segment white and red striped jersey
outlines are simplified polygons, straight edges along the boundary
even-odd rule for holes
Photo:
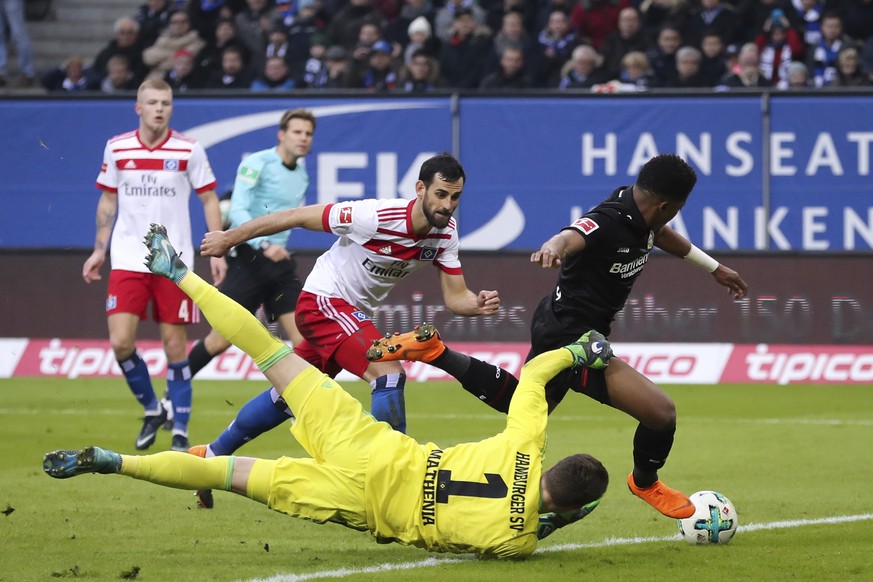
[[[453,218],[445,229],[432,229],[420,238],[413,233],[411,214],[414,200],[396,199],[368,199],[336,203],[327,206],[322,217],[324,230],[340,236],[330,249],[319,257],[303,287],[306,292],[328,297],[338,297],[363,310],[370,316],[395,285],[426,264],[433,264],[449,274],[462,274],[459,258],[459,237],[456,223]]]
[[[98,189],[118,195],[118,213],[111,239],[111,268],[140,272],[149,272],[144,263],[146,251],[142,241],[151,223],[160,223],[166,227],[172,244],[186,263],[192,266],[194,258],[189,207],[189,201],[192,188],[199,194],[216,188],[216,181],[203,147],[195,140],[170,129],[166,141],[151,149],[141,143],[137,130],[110,138],[105,148],[102,167],[96,183]]]

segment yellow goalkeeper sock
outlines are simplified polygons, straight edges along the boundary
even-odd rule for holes
[[[286,344],[271,334],[249,311],[189,270],[177,285],[192,298],[214,329],[229,341],[241,349],[253,359],[255,363],[263,372],[291,350]]]
[[[219,457],[203,458],[183,452],[166,451],[152,455],[141,456],[121,455],[122,463],[119,473],[141,480],[169,487],[192,490],[209,489],[230,490],[234,457]]]

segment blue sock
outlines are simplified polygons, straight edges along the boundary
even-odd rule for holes
[[[159,404],[153,389],[148,369],[138,350],[134,350],[133,354],[125,360],[118,361],[131,391],[147,412],[156,410]]]
[[[404,390],[406,377],[404,373],[380,376],[370,383],[373,388],[371,395],[371,413],[376,420],[388,422],[394,430],[406,434],[406,424]]]
[[[274,387],[271,388],[254,397],[241,408],[236,417],[222,434],[210,444],[209,448],[214,455],[219,456],[232,454],[244,444],[263,433],[280,425],[293,415]]]
[[[176,363],[169,363],[167,373],[167,385],[174,412],[173,423],[173,434],[187,435],[187,428],[190,418],[192,403],[192,386],[191,375],[188,360]]]

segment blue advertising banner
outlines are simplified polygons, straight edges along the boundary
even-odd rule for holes
[[[460,111],[461,156],[470,177],[462,206],[461,225],[467,233],[482,226],[478,222],[491,219],[491,228],[480,230],[481,238],[467,243],[465,248],[537,249],[544,241],[621,186],[632,184],[642,165],[656,153],[676,152],[695,167],[700,180],[674,227],[704,248],[754,248],[754,230],[737,216],[738,207],[751,214],[762,200],[762,127],[759,97],[724,99],[463,99]],[[488,208],[491,212],[470,214],[470,206]]]
[[[177,99],[172,127],[202,141],[219,181],[219,195],[230,189],[241,156],[273,145],[279,116],[288,108],[307,107],[319,117],[313,150],[305,161],[311,180],[307,204],[370,197],[412,197],[420,163],[435,152],[456,149],[469,177],[458,213],[463,247],[468,250],[532,250],[620,186],[631,184],[644,162],[659,152],[676,152],[697,169],[699,184],[673,226],[703,248],[719,250],[870,251],[873,247],[873,185],[870,180],[873,122],[868,98],[847,96],[757,96],[715,95],[711,97],[459,98],[456,108],[450,98],[348,99]],[[99,193],[94,185],[106,139],[136,127],[137,121],[131,100],[5,100],[0,109],[0,248],[90,248],[93,243],[95,211]],[[293,233],[289,246],[302,249],[324,249],[334,241],[330,235],[300,231]],[[195,239],[205,228],[200,203],[192,198]]]
[[[283,111],[297,107],[312,109],[318,119],[313,149],[305,161],[311,182],[305,203],[325,203],[342,199],[412,197],[420,163],[435,153],[451,149],[451,113],[448,99],[409,99],[395,100],[269,100],[176,100],[171,127],[203,143],[219,183],[218,194],[231,189],[238,164],[245,154],[275,146],[278,122]],[[96,206],[100,194],[95,185],[106,139],[138,127],[133,101],[67,101],[7,102],[0,109],[0,152],[0,175],[4,176],[0,189],[0,248],[91,248],[94,239]],[[293,234],[289,244],[297,248],[327,248],[335,237],[301,230]],[[206,229],[201,204],[192,195],[191,211],[196,239]]]
[[[772,192],[767,232],[773,249],[783,250],[796,249],[815,251],[840,250],[870,250],[873,246],[873,182],[871,178],[871,163],[873,148],[873,106],[869,97],[841,97],[836,107],[832,99],[810,97],[801,99],[783,98],[773,100],[770,141],[771,176]]]

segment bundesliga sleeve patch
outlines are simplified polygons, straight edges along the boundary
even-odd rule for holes
[[[352,207],[346,206],[341,208],[340,207],[338,219],[339,224],[352,224]]]
[[[100,174],[106,173],[108,165],[105,163],[104,162],[101,166]]]
[[[252,184],[252,185],[256,183],[259,175],[259,171],[253,168],[242,166],[238,172],[238,178],[247,183]]]
[[[572,225],[573,226],[581,230],[586,235],[590,234],[599,228],[599,224],[592,219],[588,217],[583,217],[576,220]]]

